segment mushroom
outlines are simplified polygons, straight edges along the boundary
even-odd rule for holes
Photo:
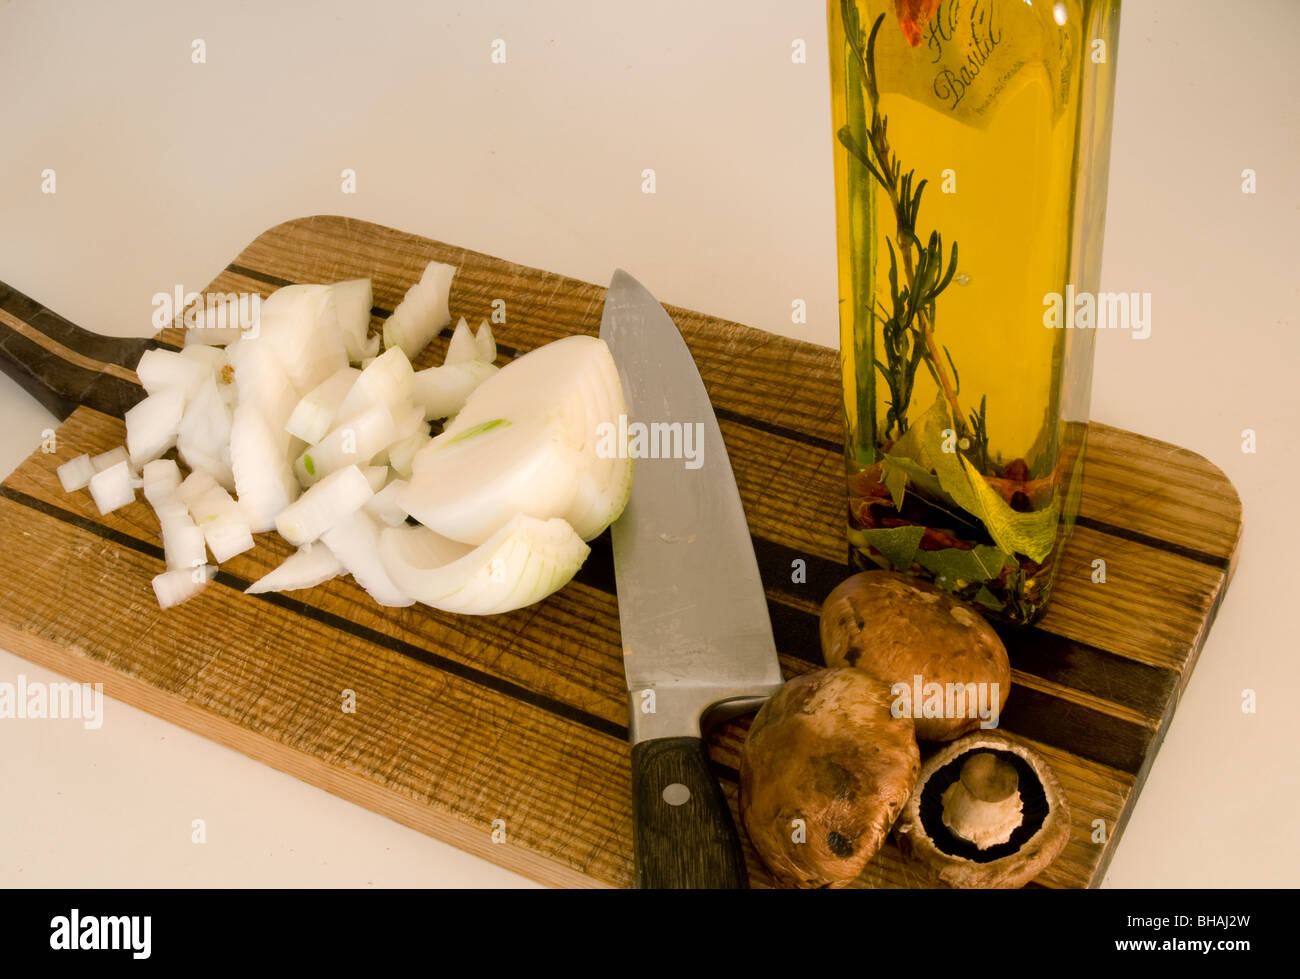
[[[897,844],[905,857],[924,864],[941,882],[955,888],[1016,888],[1030,882],[1057,857],[1070,837],[1070,812],[1060,785],[1047,763],[1033,751],[1001,734],[984,733],[968,736],[945,747],[925,763],[896,829]]]
[[[912,790],[919,768],[919,752],[910,718],[893,716],[888,686],[864,671],[848,668],[825,669],[793,679],[763,705],[750,728],[742,754],[740,804],[743,823],[758,854],[782,885],[801,887],[842,887],[856,878],[883,843]]]
[[[837,585],[821,608],[820,631],[823,653],[828,666],[850,666],[865,670],[890,683],[902,708],[915,720],[917,738],[946,742],[981,727],[994,727],[1011,686],[1010,664],[1003,642],[981,615],[937,586],[898,572],[874,571],[858,573]]]

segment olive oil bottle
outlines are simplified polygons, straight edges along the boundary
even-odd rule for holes
[[[1031,622],[1043,612],[1078,506],[1095,333],[1051,312],[1054,297],[1096,292],[1100,266],[1120,0],[829,0],[828,9],[850,544],[859,565],[912,571],[1013,622]]]

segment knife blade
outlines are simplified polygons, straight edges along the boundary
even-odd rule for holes
[[[623,652],[629,699],[637,885],[641,887],[746,887],[747,874],[734,823],[705,751],[702,722],[753,710],[783,685],[765,597],[742,503],[714,411],[692,356],[675,324],[646,288],[621,269],[615,272],[607,293],[600,330],[616,361],[628,407],[626,421],[620,420],[620,441],[633,457],[635,473],[628,505],[611,530]]]

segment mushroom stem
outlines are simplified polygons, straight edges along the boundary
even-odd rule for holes
[[[943,824],[954,834],[974,844],[982,850],[1008,841],[1022,820],[1023,803],[1018,790],[1018,776],[1014,767],[991,752],[975,752],[963,764],[959,778],[944,793],[941,800]]]

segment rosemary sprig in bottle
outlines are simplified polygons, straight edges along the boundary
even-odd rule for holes
[[[874,23],[864,51],[856,4],[851,0],[842,0],[844,30],[865,78],[872,114],[867,147],[860,146],[847,125],[838,131],[838,139],[886,191],[895,215],[897,251],[889,240],[891,309],[878,303],[874,315],[881,324],[885,361],[876,358],[874,366],[880,370],[891,392],[884,436],[897,438],[907,431],[907,415],[917,368],[923,361],[950,405],[959,434],[965,431],[968,423],[958,401],[957,372],[945,347],[943,360],[934,336],[935,300],[951,282],[956,269],[959,248],[953,242],[946,264],[941,236],[934,230],[924,244],[915,230],[926,180],[915,181],[915,169],[903,174],[900,160],[893,154],[887,136],[888,119],[880,114],[874,59],[875,41],[886,15],[881,14]],[[900,255],[906,282],[899,283],[898,267]]]

